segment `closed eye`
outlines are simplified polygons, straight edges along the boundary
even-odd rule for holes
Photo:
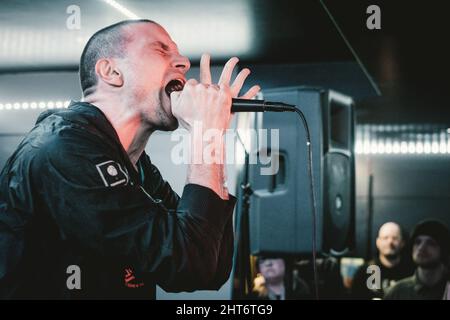
[[[167,51],[163,49],[159,48],[157,48],[156,51],[162,54],[166,55],[167,53]]]
[[[171,50],[171,48],[166,44],[160,41],[156,41],[148,45],[154,50],[162,54],[168,54]]]

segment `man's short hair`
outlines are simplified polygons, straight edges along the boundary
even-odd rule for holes
[[[93,92],[98,80],[95,71],[95,66],[98,59],[115,57],[120,58],[124,57],[126,50],[126,45],[130,38],[123,31],[123,27],[130,24],[141,23],[155,23],[154,21],[146,19],[141,19],[137,20],[125,20],[115,24],[106,27],[98,31],[90,37],[83,50],[80,60],[79,73],[82,92],[85,96]]]

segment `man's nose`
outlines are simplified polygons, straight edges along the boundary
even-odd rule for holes
[[[419,251],[423,251],[426,246],[426,243],[424,242],[420,242],[417,246],[417,250]]]
[[[188,58],[182,55],[179,55],[179,54],[175,56],[173,60],[173,67],[174,67],[185,73],[190,69],[190,62]]]

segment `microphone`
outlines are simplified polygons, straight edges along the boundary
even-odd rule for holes
[[[279,102],[270,102],[263,100],[259,100],[243,99],[233,98],[232,100],[231,113],[240,112],[263,112],[267,111],[276,112],[295,112],[297,108],[293,105],[287,104]]]

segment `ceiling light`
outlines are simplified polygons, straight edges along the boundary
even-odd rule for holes
[[[125,7],[114,0],[102,0],[106,3],[123,14],[127,17],[131,19],[140,19],[140,17]]]

